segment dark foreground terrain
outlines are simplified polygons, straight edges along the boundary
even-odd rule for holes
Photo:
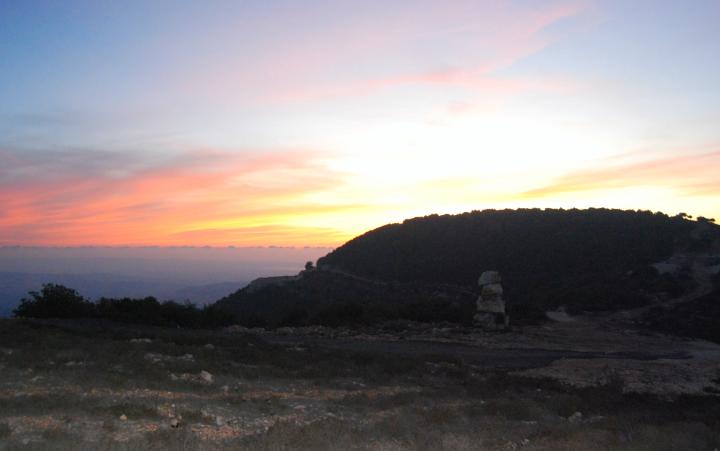
[[[124,325],[94,320],[0,320],[0,449],[142,449],[279,449],[578,450],[626,449],[631,450],[715,450],[720,444],[720,345],[630,332],[599,318],[562,318],[555,323],[522,328],[506,334],[488,335],[457,326],[441,328],[411,322],[370,329],[286,328],[270,331],[234,326],[218,332]]]

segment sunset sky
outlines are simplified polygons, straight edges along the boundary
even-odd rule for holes
[[[516,207],[612,207],[720,217],[720,0],[403,1],[60,1],[0,0],[0,245],[86,245],[335,246],[368,229],[418,215]]]

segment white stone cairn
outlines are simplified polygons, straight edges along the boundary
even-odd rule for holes
[[[476,302],[477,311],[473,318],[475,326],[488,331],[502,331],[509,329],[509,318],[506,313],[505,308],[505,302],[503,298],[503,288],[501,282],[501,277],[499,271],[485,271],[481,275],[478,281],[481,293]]]

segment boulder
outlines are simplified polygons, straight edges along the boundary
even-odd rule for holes
[[[199,374],[201,380],[205,382],[205,383],[212,384],[214,381],[214,376],[210,373],[204,370],[202,370]]]

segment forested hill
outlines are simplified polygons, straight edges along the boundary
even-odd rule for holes
[[[485,270],[501,270],[510,316],[516,320],[533,321],[544,317],[544,312],[563,306],[570,312],[629,309],[663,299],[673,299],[695,288],[696,283],[687,264],[670,273],[660,274],[652,265],[678,255],[720,255],[720,228],[707,219],[689,220],[683,215],[672,217],[659,213],[602,209],[576,210],[525,210],[477,211],[456,215],[433,215],[384,226],[354,239],[317,261],[317,270],[305,271],[293,280],[255,289],[245,288],[221,300],[219,305],[238,315],[242,322],[257,316],[269,324],[337,323],[349,320],[367,322],[394,319],[469,321],[475,306],[478,276]]]
[[[480,271],[490,268],[500,269],[507,277],[522,274],[529,277],[541,279],[559,274],[577,274],[600,271],[625,271],[667,258],[676,250],[707,247],[700,235],[693,239],[691,232],[698,223],[679,217],[672,217],[659,213],[602,209],[576,210],[551,210],[525,209],[521,210],[486,210],[453,215],[433,215],[406,220],[400,224],[390,224],[368,232],[350,241],[319,260],[318,267],[345,271],[358,275],[386,280],[449,282],[464,285],[474,284]]]
[[[429,283],[438,282],[474,286],[481,271],[495,268],[502,272],[509,300],[525,304],[530,303],[550,307],[566,301],[570,304],[581,302],[586,309],[592,303],[602,310],[602,303],[641,303],[635,294],[662,288],[678,290],[683,288],[648,286],[671,281],[656,281],[648,271],[648,265],[666,259],[678,251],[709,251],[717,245],[720,228],[704,218],[697,222],[681,216],[670,217],[660,213],[603,209],[576,210],[522,209],[476,211],[455,215],[434,215],[406,220],[402,223],[386,225],[355,238],[318,261],[318,269],[341,271],[374,279]]]

